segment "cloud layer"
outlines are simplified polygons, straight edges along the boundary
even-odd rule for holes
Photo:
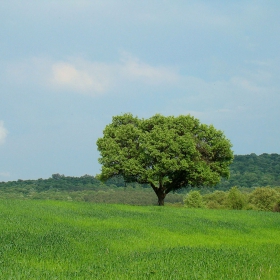
[[[179,109],[182,113],[195,112],[199,115],[225,116],[238,117],[241,107],[255,116],[260,115],[262,105],[267,102],[267,95],[275,103],[279,101],[278,91],[275,87],[279,83],[274,71],[279,72],[278,60],[272,61],[263,60],[253,61],[248,61],[232,75],[224,77],[218,75],[214,79],[206,80],[200,75],[195,76],[180,73],[180,69],[169,65],[155,65],[142,61],[129,53],[123,52],[117,62],[102,62],[86,60],[82,58],[70,58],[58,61],[48,58],[31,58],[8,65],[7,70],[9,80],[13,83],[35,85],[59,92],[72,92],[78,94],[85,94],[93,97],[101,95],[117,96],[126,95],[130,89],[137,88],[135,95],[139,95],[147,89],[151,92],[162,97],[166,87],[173,91],[168,94],[173,99],[167,105],[171,114],[176,114]],[[216,71],[214,62],[212,70]]]

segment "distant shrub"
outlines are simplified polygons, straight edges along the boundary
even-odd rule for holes
[[[212,209],[220,209],[225,208],[226,201],[227,197],[227,193],[223,191],[219,191],[217,190],[212,193],[208,194],[205,194],[203,197],[204,203],[205,203],[207,208]]]
[[[274,206],[273,209],[274,212],[280,212],[280,200],[278,200]]]
[[[250,194],[249,198],[249,202],[255,206],[257,210],[270,211],[274,210],[274,208],[280,199],[280,196],[278,192],[274,189],[270,187],[258,187]]]
[[[258,210],[258,208],[254,205],[250,203],[247,203],[244,208],[244,210]]]
[[[229,191],[227,196],[226,203],[226,204],[229,209],[240,210],[244,208],[246,204],[246,202],[245,195],[242,194],[237,187],[232,187]]]
[[[189,208],[202,208],[203,206],[203,200],[201,195],[199,191],[190,191],[186,196],[184,199],[184,205]]]

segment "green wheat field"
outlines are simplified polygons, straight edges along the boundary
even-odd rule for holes
[[[268,212],[192,209],[168,207],[113,205],[58,201],[36,200],[9,200],[0,200],[0,279],[139,279],[247,279],[280,279],[280,218],[279,213]]]

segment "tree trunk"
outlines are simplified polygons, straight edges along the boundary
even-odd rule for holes
[[[166,195],[165,188],[164,189],[163,185],[161,185],[158,187],[157,187],[152,183],[150,183],[152,187],[158,198],[158,205],[160,206],[164,206],[164,200]]]
[[[158,206],[164,206],[164,200],[166,195],[164,189],[160,188],[159,189],[158,188],[156,192],[158,199]]]

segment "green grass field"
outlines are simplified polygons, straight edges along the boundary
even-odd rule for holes
[[[116,205],[95,204],[78,202],[31,200],[0,200],[0,279],[189,279],[280,279],[280,213],[247,211],[213,210],[164,207]]]

